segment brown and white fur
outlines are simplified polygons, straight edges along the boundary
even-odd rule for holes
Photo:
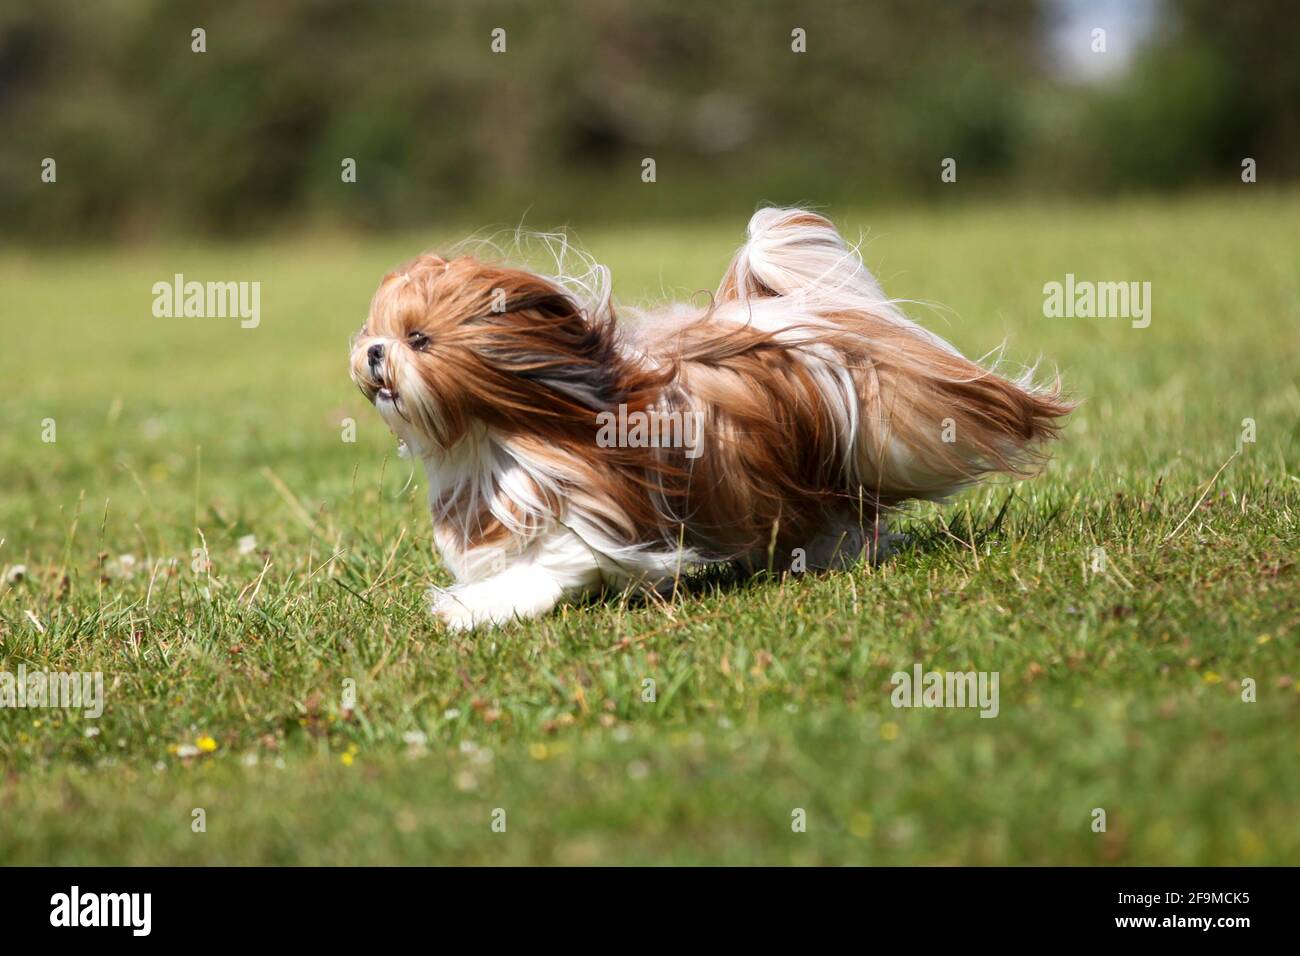
[[[469,257],[420,256],[384,277],[351,355],[352,378],[427,473],[436,547],[458,583],[433,592],[432,611],[452,628],[471,628],[545,614],[561,601],[607,587],[659,586],[700,563],[730,561],[753,567],[785,562],[800,548],[810,566],[829,566],[861,553],[878,535],[880,512],[908,499],[942,500],[990,473],[1031,474],[1070,407],[1058,390],[988,372],[903,315],[825,217],[799,209],[763,208],[751,218],[747,236],[708,307],[677,305],[620,324],[614,317],[607,270],[593,264],[584,278],[550,278]],[[700,426],[696,447],[608,447],[597,439],[602,416],[621,407],[664,422],[689,414]]]

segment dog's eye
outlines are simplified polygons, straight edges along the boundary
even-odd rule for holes
[[[430,343],[429,337],[423,333],[418,331],[412,331],[407,338],[407,342],[410,347],[415,350],[420,351],[424,350]]]

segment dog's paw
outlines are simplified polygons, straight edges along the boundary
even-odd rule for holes
[[[431,612],[451,630],[460,632],[505,625],[525,617],[533,616],[527,608],[521,608],[512,597],[495,588],[484,587],[482,583],[445,589],[434,589],[431,593]]]
[[[435,588],[430,591],[430,612],[451,630],[459,632],[469,631],[481,627],[504,623],[500,616],[494,616],[492,608],[482,606],[481,600],[476,602],[475,595],[466,588],[453,588],[445,589]]]
[[[471,631],[476,625],[473,613],[457,602],[435,599],[431,603],[430,612],[449,629],[456,632]]]
[[[550,610],[561,596],[561,588],[552,577],[539,568],[524,566],[508,570],[486,580],[430,590],[430,611],[453,631],[466,631],[486,627],[495,627],[538,616]]]

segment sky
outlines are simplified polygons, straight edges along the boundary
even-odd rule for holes
[[[1064,78],[1082,83],[1101,82],[1124,73],[1169,12],[1163,0],[1046,0],[1046,13],[1048,20],[1047,54],[1049,66]],[[1094,51],[1093,29],[1105,29],[1105,53]]]

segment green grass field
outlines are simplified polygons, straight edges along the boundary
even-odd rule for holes
[[[944,508],[916,507],[900,519],[912,543],[884,565],[825,575],[691,581],[668,606],[608,599],[502,632],[453,637],[423,611],[424,586],[447,578],[432,553],[423,484],[346,376],[347,347],[381,273],[418,250],[463,237],[457,228],[381,240],[317,238],[256,244],[1,254],[0,568],[26,567],[22,580],[0,581],[0,670],[103,671],[107,707],[98,721],[64,709],[0,709],[0,861],[7,863],[308,863],[1282,864],[1300,860],[1300,671],[1297,543],[1300,539],[1300,193],[1255,194],[1188,200],[933,211],[829,209],[845,233],[869,232],[863,256],[891,294],[943,304],[914,314],[976,356],[1007,340],[1009,358],[1054,362],[1081,405],[1041,478],[980,488]],[[621,301],[644,302],[712,287],[743,233],[744,213],[729,222],[577,233],[612,270]],[[154,318],[151,285],[181,272],[189,279],[261,281],[261,326],[216,318]],[[924,668],[999,672],[1001,713],[892,707],[890,674]],[[1077,278],[1152,282],[1152,321],[1043,317],[1043,283]],[[212,567],[194,571],[194,549],[205,547]],[[1106,810],[1106,832],[1093,832],[1094,808]]]

